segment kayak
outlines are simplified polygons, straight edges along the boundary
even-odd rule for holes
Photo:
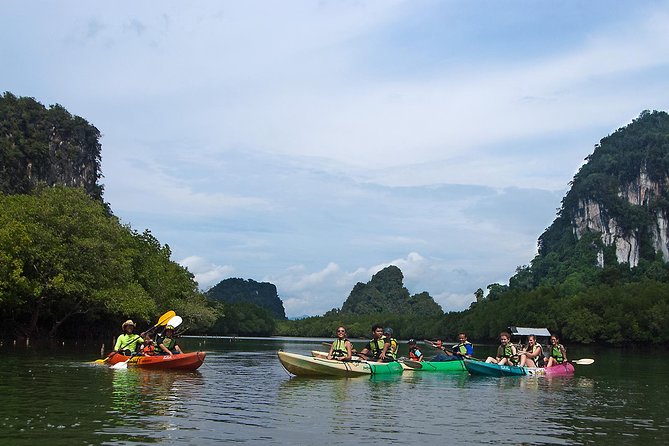
[[[574,374],[574,365],[569,362],[564,363],[556,365],[549,368],[526,368],[529,376],[530,375],[559,376],[566,376]]]
[[[477,375],[498,377],[507,376],[526,376],[530,375],[553,376],[564,376],[574,374],[574,366],[570,363],[562,364],[548,368],[534,368],[509,365],[501,365],[465,359],[464,361],[467,371],[473,375]]]
[[[125,356],[120,354],[116,354],[110,357],[108,363],[111,366],[118,363],[125,362],[130,366],[146,369],[163,370],[195,370],[201,366],[206,356],[206,352],[201,352],[196,352],[171,355],[132,356],[134,357]]]
[[[459,372],[466,371],[466,370],[463,360],[439,361],[422,361],[422,362],[410,360],[401,361],[405,367],[405,370],[424,371],[449,372]]]
[[[402,372],[402,366],[399,362],[381,363],[362,361],[339,361],[279,351],[278,356],[279,360],[285,369],[290,373],[297,376],[331,376],[350,377],[400,373]]]

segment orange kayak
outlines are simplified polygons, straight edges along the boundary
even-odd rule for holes
[[[110,357],[108,363],[111,366],[115,364],[127,361],[128,366],[158,370],[195,370],[201,366],[206,356],[206,352],[199,351],[190,353],[176,354],[171,356],[167,355],[136,356],[132,357],[117,354]]]

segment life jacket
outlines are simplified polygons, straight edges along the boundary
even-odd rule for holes
[[[170,352],[175,353],[175,348],[177,344],[176,340],[172,338],[166,337],[162,338],[159,338],[157,342],[155,343],[158,345],[163,344]],[[159,353],[164,354],[164,350],[163,352],[161,348],[159,352]]]
[[[452,349],[455,353],[464,356],[468,354],[469,350],[473,350],[473,345],[468,341],[463,342],[465,343],[460,343],[453,346]]]
[[[384,343],[389,340],[390,346],[386,352],[386,357],[387,359],[396,360],[397,353],[398,347],[398,341],[394,338],[388,338],[384,336],[382,339]]]
[[[551,357],[555,358],[556,362],[560,364],[564,362],[564,358],[562,354],[562,348],[561,344],[559,344],[551,346],[551,350],[550,357]]]
[[[370,351],[374,359],[378,359],[383,349],[385,342],[384,338],[380,338],[376,340],[374,339],[373,339],[369,341]]]
[[[332,344],[332,354],[333,358],[345,357],[348,356],[348,352],[346,348],[346,342],[348,342],[348,339],[342,339],[336,338]]]
[[[147,345],[143,346],[142,351],[141,349],[142,354],[147,355],[155,355],[155,347],[153,341],[152,343]]]
[[[497,352],[497,356],[503,358],[508,358],[509,360],[512,364],[517,364],[518,360],[517,356],[514,356],[512,347],[514,346],[509,342],[505,346],[501,345],[498,348]]]
[[[540,367],[543,363],[543,350],[540,344],[535,344],[531,351],[530,349],[530,345],[528,343],[526,350],[530,353],[534,353],[538,348],[539,352],[540,353],[536,356],[532,358],[528,358],[528,359],[532,359],[537,367]]]
[[[415,361],[419,361],[422,356],[423,356],[419,349],[416,347],[414,347],[409,350],[410,359]]]

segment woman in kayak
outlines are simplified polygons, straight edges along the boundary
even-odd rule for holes
[[[352,346],[351,342],[347,339],[346,334],[346,329],[342,326],[337,328],[336,334],[336,338],[332,344],[329,352],[327,358],[342,361],[350,361],[352,356]]]
[[[543,354],[541,346],[537,343],[535,335],[529,335],[527,348],[523,351],[519,352],[520,358],[520,366],[535,367],[541,367],[541,365]]]
[[[127,320],[122,325],[123,334],[118,337],[113,352],[129,356],[137,352],[139,346],[144,342],[143,338],[136,334],[134,334],[135,323],[131,320]]]
[[[380,325],[375,325],[372,327],[373,337],[358,354],[362,358],[369,361],[386,362],[393,361],[386,357],[386,353],[391,345],[389,340],[383,338],[383,327]]]
[[[517,362],[517,352],[515,347],[510,341],[510,334],[507,332],[501,332],[500,335],[500,346],[498,347],[496,357],[488,357],[485,362],[488,363],[494,363],[500,365],[515,365],[515,362]]]
[[[551,344],[550,355],[546,367],[551,367],[555,365],[561,364],[567,361],[566,349],[559,343],[559,339],[556,335],[552,335],[550,339]]]

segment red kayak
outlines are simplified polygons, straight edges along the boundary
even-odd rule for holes
[[[132,357],[116,354],[110,357],[108,363],[110,366],[127,361],[127,365],[146,369],[161,370],[195,370],[201,366],[206,356],[205,352],[198,351],[190,353],[176,354],[171,356],[167,355],[136,356]]]

